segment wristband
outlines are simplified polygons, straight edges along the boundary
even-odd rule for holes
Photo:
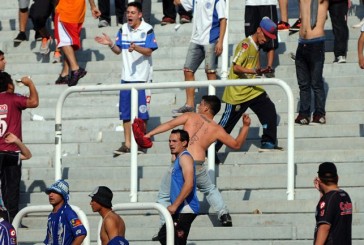
[[[113,45],[109,48],[112,49],[115,47],[115,43],[113,43]]]

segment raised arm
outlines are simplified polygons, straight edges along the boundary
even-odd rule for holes
[[[39,103],[39,100],[38,93],[35,86],[33,82],[30,78],[31,77],[25,76],[27,77],[22,77],[21,80],[22,83],[29,88],[29,96],[27,100],[26,107],[29,108],[34,108],[38,107]]]
[[[245,114],[242,117],[243,123],[243,127],[236,138],[235,139],[229,134],[221,127],[219,131],[217,132],[218,134],[218,140],[220,141],[227,146],[231,148],[236,150],[241,148],[241,146],[245,143],[246,137],[247,137],[251,121],[249,115]]]
[[[96,36],[94,40],[100,44],[104,45],[108,45],[111,50],[116,54],[120,54],[122,51],[111,39],[106,33],[102,33],[102,36]]]
[[[149,138],[157,134],[159,134],[165,132],[178,126],[183,125],[187,122],[189,115],[189,113],[185,113],[176,118],[162,124],[158,126],[145,135],[145,137]]]

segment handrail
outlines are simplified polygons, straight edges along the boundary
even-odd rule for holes
[[[142,89],[161,89],[176,88],[199,87],[209,87],[209,93],[214,90],[215,87],[220,87],[232,85],[238,86],[239,85],[251,86],[262,85],[278,85],[285,91],[288,101],[288,119],[287,126],[288,130],[287,141],[287,200],[294,200],[294,102],[292,90],[284,81],[276,78],[262,78],[258,79],[254,79],[220,80],[215,80],[183,82],[153,83],[131,83],[123,84],[101,85],[76,86],[68,88],[62,92],[57,101],[55,123],[55,180],[62,178],[61,174],[62,168],[61,164],[62,124],[62,111],[64,102],[68,95],[77,92],[95,92],[104,91],[127,90],[132,90],[131,97],[131,106],[132,104],[131,118],[134,118],[137,114],[137,101],[138,93],[135,91]],[[137,202],[137,147],[132,135],[131,146],[131,190],[130,192],[131,202]],[[214,154],[210,153],[214,151],[209,150],[208,165],[210,174],[215,175]]]
[[[158,203],[120,203],[113,205],[113,211],[124,210],[144,210],[155,209],[159,211],[164,217],[165,218],[166,226],[167,237],[166,239],[167,245],[173,245],[174,243],[174,226],[172,218],[168,210],[162,205]],[[101,218],[98,225],[98,235],[100,232],[103,219]],[[99,235],[96,244],[101,245],[101,240]]]
[[[50,212],[52,211],[53,207],[50,205],[39,205],[35,206],[29,206],[22,209],[18,212],[14,219],[12,223],[12,224],[18,234],[18,229],[20,226],[22,218],[29,213]],[[76,213],[80,219],[85,228],[87,232],[87,236],[85,238],[83,242],[84,245],[90,245],[90,230],[89,223],[87,217],[83,211],[77,206],[71,205],[72,208]]]

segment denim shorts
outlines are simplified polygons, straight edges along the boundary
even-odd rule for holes
[[[218,58],[215,53],[215,49],[216,43],[205,45],[201,45],[194,43],[190,42],[186,59],[184,66],[184,69],[191,70],[194,74],[198,68],[204,59],[205,59],[205,71],[211,73],[217,72],[216,71],[218,63]]]

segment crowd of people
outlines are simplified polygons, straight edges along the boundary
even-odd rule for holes
[[[274,103],[262,86],[226,86],[221,100],[227,104],[219,123],[214,122],[214,117],[220,110],[222,101],[216,96],[203,96],[195,112],[195,88],[186,88],[186,101],[183,106],[173,111],[176,117],[145,134],[146,138],[171,130],[169,141],[172,163],[162,180],[158,195],[158,202],[165,206],[172,216],[175,226],[175,244],[186,244],[190,228],[200,209],[196,192],[198,188],[216,212],[222,226],[233,226],[232,218],[219,190],[211,181],[204,164],[208,147],[216,141],[216,153],[224,144],[233,149],[240,149],[247,137],[251,120],[245,112],[249,107],[257,116],[263,129],[259,151],[282,151],[277,142],[277,115]],[[294,122],[301,125],[326,123],[325,101],[326,95],[322,78],[325,58],[325,35],[324,26],[329,12],[333,27],[335,63],[346,63],[348,35],[347,13],[350,6],[347,0],[301,0],[299,4],[300,16],[292,28],[288,22],[288,0],[279,0],[280,21],[278,21],[277,0],[261,1],[245,0],[245,38],[236,45],[229,73],[228,79],[249,79],[264,76],[268,78],[275,77],[274,61],[275,51],[278,47],[278,31],[299,30],[299,37],[295,60],[296,74],[300,92],[299,113]],[[31,151],[22,143],[21,120],[21,110],[38,107],[39,101],[38,94],[31,77],[23,77],[18,81],[29,88],[29,96],[16,95],[13,79],[5,70],[5,54],[0,50],[0,105],[6,105],[0,113],[3,124],[0,134],[0,178],[1,182],[0,231],[7,230],[9,244],[16,244],[16,235],[11,223],[18,211],[21,173],[21,161],[31,158]],[[47,19],[53,14],[55,28],[54,33],[57,48],[54,55],[57,63],[62,56],[63,68],[55,84],[77,85],[79,80],[87,74],[86,70],[78,65],[75,51],[81,48],[80,34],[85,17],[86,1],[52,1],[36,0],[29,9],[30,0],[19,0],[19,32],[14,42],[27,41],[25,30],[28,17],[32,20],[37,39],[41,39],[40,54],[48,54],[53,40],[51,33],[46,27]],[[203,61],[207,80],[217,80],[217,60],[223,51],[223,42],[226,31],[227,20],[225,0],[200,0],[177,0],[171,1],[163,0],[163,18],[160,25],[176,24],[176,13],[180,15],[180,24],[190,23],[194,15],[192,35],[183,69],[185,81],[194,81],[196,71]],[[152,79],[152,53],[158,49],[157,38],[150,23],[150,0],[139,1],[126,4],[124,0],[115,0],[116,25],[121,25],[114,40],[104,33],[94,38],[97,43],[108,46],[114,54],[121,54],[122,66],[121,83],[145,83]],[[323,244],[328,241],[341,241],[337,244],[350,244],[351,238],[352,206],[349,195],[338,187],[337,167],[329,161],[319,165],[318,177],[314,178],[314,185],[321,193],[316,213],[315,244]],[[81,221],[69,204],[69,184],[63,180],[59,180],[45,190],[53,209],[48,218],[45,244],[81,244],[88,234]],[[112,210],[113,192],[106,186],[99,186],[90,194],[92,211],[99,213],[103,220],[99,236],[103,244],[129,244],[125,236],[126,225],[121,217]],[[124,127],[124,143],[113,153],[117,155],[129,153],[132,141],[130,91],[121,90],[119,98],[119,115]],[[98,28],[111,26],[110,5],[108,1],[98,0],[98,8],[93,0],[89,0],[92,16],[99,19]],[[139,89],[138,116],[146,124],[149,118],[146,91]],[[358,41],[358,61],[360,68],[364,70],[364,25]],[[153,240],[166,244],[166,227],[161,216],[160,230]],[[235,139],[230,134],[241,117],[243,127]],[[261,66],[260,49],[266,54],[266,67]],[[180,125],[184,129],[174,129]]]

